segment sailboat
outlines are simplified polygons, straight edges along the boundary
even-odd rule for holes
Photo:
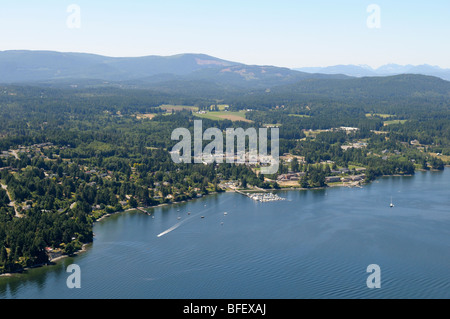
[[[392,199],[392,196],[391,199],[390,207],[393,208],[394,206]]]

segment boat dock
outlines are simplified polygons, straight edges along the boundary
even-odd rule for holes
[[[280,201],[284,200],[286,199],[278,196],[278,195],[265,191],[262,194],[261,192],[257,193],[246,193],[242,191],[236,190],[235,191],[235,192],[243,195],[250,198],[255,201],[265,202]]]
[[[150,213],[143,208],[142,207],[138,207],[135,209],[150,216],[152,214]]]
[[[249,197],[255,201],[266,202],[281,201],[286,199],[284,198],[283,198],[277,195],[278,194],[268,193],[257,193],[255,194],[249,194],[248,197]]]

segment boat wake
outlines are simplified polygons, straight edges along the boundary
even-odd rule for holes
[[[156,236],[158,237],[158,238],[163,236],[173,231],[179,227],[182,223],[182,222],[176,224],[175,225],[163,232]]]
[[[203,219],[204,217],[203,213],[209,210],[210,209],[205,209],[201,211],[194,215],[189,215],[191,216],[181,221],[176,224],[158,235],[156,236],[159,238],[170,233],[171,232],[175,230],[183,224],[199,216]],[[226,215],[229,213],[225,212],[224,215]],[[206,207],[206,203],[204,206]],[[210,213],[209,215],[211,215]],[[222,223],[223,225],[223,222]]]
[[[193,215],[192,215],[188,218],[184,220],[179,222],[173,226],[163,232],[156,236],[158,237],[158,238],[168,234],[169,233],[175,230],[183,224],[192,219],[200,215],[200,212],[199,214]]]

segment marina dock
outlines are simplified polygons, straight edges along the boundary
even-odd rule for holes
[[[266,202],[281,201],[286,199],[274,194],[269,192],[259,193],[246,193],[242,191],[236,190],[234,191],[236,192],[250,198],[255,201],[264,202]]]

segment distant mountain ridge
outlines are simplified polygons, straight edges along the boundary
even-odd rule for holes
[[[36,81],[71,78],[99,79],[113,81],[121,81],[163,74],[185,75],[201,69],[220,66],[225,67],[233,66],[239,64],[200,54],[183,54],[166,57],[158,56],[151,56],[124,58],[108,57],[99,55],[83,53],[68,53],[49,51],[2,51],[0,55],[0,82],[15,82]]]
[[[418,74],[438,77],[445,80],[450,81],[450,69],[444,69],[437,66],[433,66],[425,64],[423,65],[409,65],[387,64],[375,69],[366,65],[339,65],[324,67],[314,67],[294,68],[294,70],[310,73],[333,74],[341,74],[354,77],[377,76],[385,76],[405,74]]]
[[[248,65],[224,60],[203,54],[182,54],[170,56],[119,57],[108,57],[99,55],[83,53],[69,53],[49,51],[0,51],[0,83],[6,84],[17,83],[47,83],[52,84],[69,83],[73,81],[98,82],[107,81],[132,86],[152,86],[170,82],[207,81],[220,85],[226,85],[230,87],[256,88],[269,87],[292,83],[305,79],[316,78],[348,78],[341,75],[316,75],[280,67]]]
[[[376,70],[366,66],[337,66],[324,69],[316,68],[309,68],[304,72],[281,67],[252,65],[229,61],[202,54],[181,54],[170,56],[110,57],[85,53],[69,53],[49,51],[0,51],[0,84],[12,84],[68,88],[90,88],[109,87],[149,89],[166,94],[180,94],[185,96],[215,98],[237,93],[251,95],[261,92],[270,92],[284,94],[300,94],[304,93],[339,96],[344,93],[352,95],[356,92],[365,96],[372,96],[373,91],[388,92],[392,95],[415,96],[433,96],[433,94],[448,96],[450,82],[445,81],[435,76],[426,75],[391,77],[399,73],[418,73],[432,70],[437,73],[440,69],[423,66],[417,67],[409,66],[387,65]],[[387,77],[376,72],[388,73]]]

